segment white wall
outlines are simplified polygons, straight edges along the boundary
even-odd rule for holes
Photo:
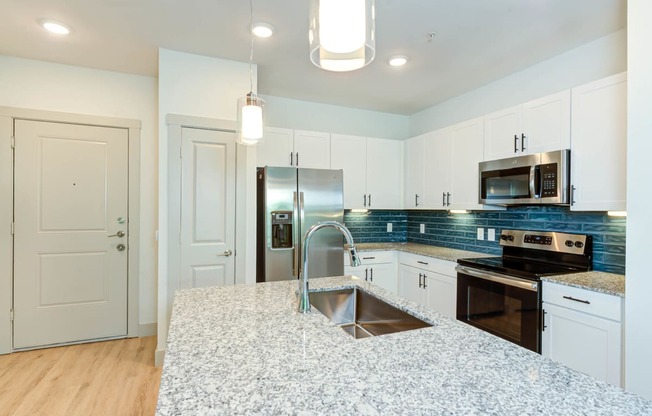
[[[140,237],[140,279],[139,320],[142,325],[156,322],[156,245],[155,236],[157,212],[156,200],[157,196],[156,166],[157,148],[156,79],[152,78],[17,58],[0,55],[0,106],[14,107],[112,117],[135,119],[142,121],[141,140],[141,191],[140,204],[141,208]]]
[[[652,18],[652,3],[648,0],[628,0],[628,149],[627,166],[628,170],[627,231],[626,288],[625,363],[626,373],[625,388],[647,398],[652,400],[652,325],[650,321],[652,310],[650,299],[652,292],[652,273],[649,265],[650,249],[649,237],[652,233],[652,218],[649,213],[652,202],[649,168],[652,151],[652,119],[651,115],[652,103],[652,56],[649,44],[652,37],[652,27],[649,23]]]
[[[237,117],[237,100],[250,91],[249,78],[249,64],[184,53],[159,48],[159,79],[158,88],[159,96],[159,137],[158,141],[159,157],[159,219],[158,336],[156,360],[160,365],[167,339],[168,322],[170,313],[169,302],[176,288],[175,277],[168,274],[168,258],[167,254],[168,240],[168,155],[167,147],[168,131],[165,118],[170,114],[235,121]],[[252,179],[255,183],[255,155],[252,150],[246,150],[252,163],[251,172]],[[256,215],[252,208],[255,204],[244,208],[248,215]],[[256,90],[257,69],[254,65],[254,92]],[[255,201],[255,188],[246,188],[252,193]]]
[[[612,34],[596,40],[484,86],[446,101],[440,104],[410,116],[409,136],[411,137],[518,104],[614,74],[626,71],[627,30],[621,30]]]
[[[265,107],[266,113],[264,122],[267,126],[355,135],[391,139],[404,139],[408,137],[409,129],[409,116],[356,109],[272,96],[263,96],[266,102]]]

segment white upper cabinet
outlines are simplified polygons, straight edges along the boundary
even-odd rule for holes
[[[590,83],[572,89],[572,131],[571,154],[572,201],[571,210],[580,211],[606,211],[610,210],[621,211],[626,210],[626,179],[627,100],[627,78],[625,72]]]
[[[330,133],[294,130],[294,149],[295,155],[294,166],[301,168],[330,169]]]
[[[264,138],[262,143],[257,145],[257,166],[281,166],[326,169],[330,169],[330,133],[314,132],[270,127],[264,129]]]
[[[258,167],[271,166],[283,167],[288,166],[293,166],[294,150],[294,131],[291,129],[275,128],[264,128],[264,135],[262,143],[256,144],[257,164]]]
[[[450,159],[452,163],[452,181],[450,189],[450,198],[447,194],[447,209],[484,209],[483,205],[479,203],[479,165],[483,157],[483,118],[479,117],[456,125],[451,127],[452,153]]]
[[[484,117],[484,160],[495,160],[509,157],[570,148],[570,89],[561,92],[489,114]]]
[[[403,145],[401,141],[332,134],[331,139],[331,169],[342,169],[344,173],[344,209],[350,209],[401,209],[401,191],[403,164]]]
[[[367,155],[366,159],[367,171],[367,180],[368,208],[381,209],[402,209],[403,158],[403,141],[385,139],[367,138]]]
[[[444,128],[430,133],[426,138],[424,151],[425,159],[424,171],[425,173],[423,206],[432,209],[447,209],[447,193],[450,193],[452,180],[452,130],[449,128]]]
[[[404,208],[408,209],[423,208],[424,184],[424,168],[425,156],[424,152],[426,139],[431,133],[426,134],[414,137],[405,141],[404,158],[405,163],[404,168],[405,173],[404,178]]]

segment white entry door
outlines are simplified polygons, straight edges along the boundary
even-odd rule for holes
[[[233,133],[189,128],[182,128],[181,188],[181,264],[180,288],[184,288],[234,284],[235,244],[235,137]]]
[[[93,339],[127,336],[127,289],[128,137],[127,129],[44,122],[15,120],[15,161],[14,184],[15,191],[14,282],[14,348],[18,349]]]

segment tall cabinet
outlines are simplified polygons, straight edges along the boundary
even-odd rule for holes
[[[626,72],[592,82],[572,89],[572,132],[571,155],[572,200],[571,210],[582,211],[626,211],[627,121],[627,81]]]

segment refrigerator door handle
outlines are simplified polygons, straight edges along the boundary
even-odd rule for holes
[[[299,234],[299,222],[297,221],[299,208],[298,203],[297,193],[296,190],[293,194],[293,218],[294,216],[293,233],[293,276],[298,279],[299,277],[299,253],[300,243],[297,237]]]
[[[298,248],[295,251],[295,256],[297,264],[297,268],[299,272],[296,278],[300,278],[301,271],[301,262],[300,255],[302,248],[303,241],[302,240],[303,236],[301,234],[301,226],[297,226],[297,232],[298,236],[297,240],[298,244]],[[299,214],[299,224],[302,225],[305,223],[304,197],[304,192],[299,192],[299,202],[298,206]]]

